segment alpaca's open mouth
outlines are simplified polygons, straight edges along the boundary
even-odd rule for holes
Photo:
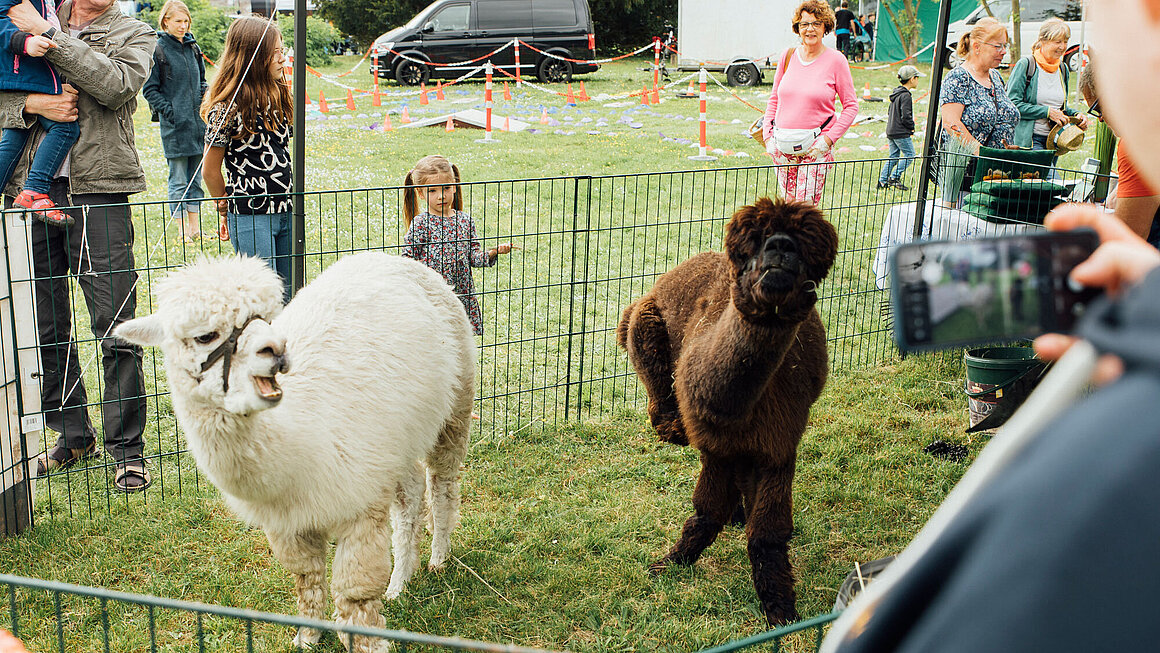
[[[282,390],[278,385],[274,377],[252,376],[255,386],[260,396],[267,401],[277,401],[281,399],[282,395]]]

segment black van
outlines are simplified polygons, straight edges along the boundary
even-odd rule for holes
[[[371,53],[378,55],[379,77],[396,79],[400,84],[417,85],[431,78],[456,78],[484,62],[447,66],[428,65],[418,62],[447,63],[469,61],[485,55],[517,38],[544,52],[575,60],[595,60],[595,38],[588,0],[436,0],[403,26],[392,30],[376,39]],[[569,82],[573,74],[592,72],[599,68],[594,64],[579,64],[551,57],[521,45],[520,54],[521,76],[533,72],[543,82]],[[515,75],[515,53],[511,46],[491,57],[492,64]]]

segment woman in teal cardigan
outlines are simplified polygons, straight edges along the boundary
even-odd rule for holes
[[[1043,23],[1036,42],[1032,47],[1032,56],[1018,60],[1011,73],[1008,84],[1008,95],[1020,112],[1020,119],[1016,126],[1014,138],[1014,145],[1041,150],[1046,148],[1047,137],[1053,125],[1066,123],[1073,116],[1079,116],[1079,128],[1086,130],[1088,123],[1085,115],[1066,106],[1069,83],[1069,74],[1062,62],[1062,55],[1066,51],[1070,35],[1070,29],[1064,21],[1053,17]]]

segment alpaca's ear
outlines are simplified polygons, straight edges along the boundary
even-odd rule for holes
[[[130,343],[142,346],[159,346],[165,337],[161,319],[157,314],[149,316],[138,318],[124,322],[115,328],[113,334],[114,336]]]

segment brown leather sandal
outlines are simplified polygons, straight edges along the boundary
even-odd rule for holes
[[[143,460],[129,462],[117,466],[113,484],[114,488],[120,492],[129,493],[142,491],[149,487],[152,482],[151,475],[148,468]]]
[[[55,446],[41,454],[37,458],[37,476],[44,476],[54,471],[68,469],[80,461],[97,456],[97,442],[93,439],[83,448],[70,448]]]

